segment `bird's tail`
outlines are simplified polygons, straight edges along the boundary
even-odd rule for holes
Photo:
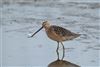
[[[82,34],[75,34],[75,38],[80,36]]]

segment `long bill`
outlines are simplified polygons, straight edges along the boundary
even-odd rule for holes
[[[31,38],[32,37],[37,33],[43,28],[43,26],[33,34],[32,34]]]

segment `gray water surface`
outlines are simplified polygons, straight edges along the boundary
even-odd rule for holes
[[[48,64],[55,60],[56,60],[57,56],[56,55],[56,48],[57,44],[56,42],[49,39],[46,34],[44,30],[42,30],[32,38],[28,38],[28,36],[40,28],[42,23],[44,20],[48,20],[52,25],[58,25],[70,30],[73,32],[82,34],[80,37],[73,40],[64,42],[64,43],[66,50],[66,55],[65,60],[74,63],[83,67],[99,67],[100,65],[100,41],[100,18],[99,13],[100,7],[100,3],[98,0],[95,2],[89,1],[84,0],[84,2],[80,0],[76,1],[58,0],[60,1],[54,0],[56,1],[38,1],[31,3],[22,3],[24,2],[13,4],[12,2],[11,4],[7,3],[0,5],[0,11],[1,15],[0,19],[0,29],[2,30],[0,33],[2,33],[2,47],[1,45],[2,51],[2,66],[5,67],[47,67]],[[62,50],[62,48],[60,48],[60,53]]]

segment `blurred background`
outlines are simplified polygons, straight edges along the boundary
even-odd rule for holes
[[[0,57],[1,55],[0,62],[2,67],[47,67],[48,64],[57,59],[56,51],[57,43],[54,41],[50,40],[47,36],[45,32],[45,30],[42,30],[32,38],[28,38],[29,34],[30,35],[40,28],[43,21],[47,20],[51,23],[49,24],[61,26],[72,31],[73,32],[82,34],[80,37],[71,41],[68,41],[64,42],[64,43],[66,50],[66,55],[65,60],[76,64],[81,66],[82,67],[100,67],[100,11],[100,0],[0,0],[0,35],[1,47],[0,45],[1,50]],[[62,50],[62,48],[60,48],[60,53]]]

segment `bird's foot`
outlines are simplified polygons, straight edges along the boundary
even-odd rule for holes
[[[59,59],[58,57],[57,61],[61,60]]]

